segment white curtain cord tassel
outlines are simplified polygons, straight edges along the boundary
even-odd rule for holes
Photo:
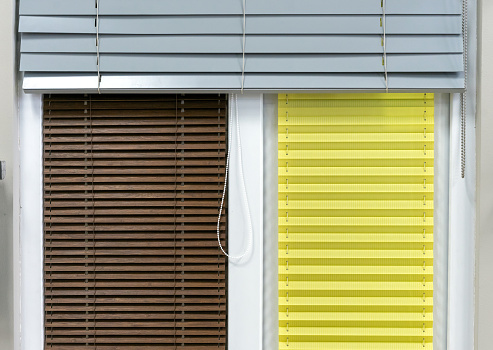
[[[230,107],[228,133],[228,141],[226,165],[225,178],[217,225],[217,238],[219,246],[224,255],[233,260],[239,260],[248,255],[252,249],[253,237],[253,232],[251,215],[247,195],[243,170],[242,152],[240,132],[238,105],[238,94],[231,94],[229,99]],[[229,170],[232,140],[232,135],[231,130],[233,127],[233,115],[236,115],[236,136],[237,142],[238,164],[240,179],[241,191],[244,209],[247,217],[248,227],[248,243],[244,252],[237,256],[229,255],[222,246],[220,238],[220,223],[224,202],[226,190]],[[233,113],[233,98],[235,107],[235,113]]]

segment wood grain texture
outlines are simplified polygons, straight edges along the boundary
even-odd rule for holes
[[[105,349],[109,350],[152,349],[184,349],[205,350],[226,348],[227,286],[227,261],[218,248],[216,236],[217,217],[224,183],[227,134],[227,96],[215,94],[168,95],[45,95],[44,100],[43,136],[44,146],[44,284],[45,306],[45,348],[50,349]],[[222,244],[226,245],[227,209],[220,224]]]

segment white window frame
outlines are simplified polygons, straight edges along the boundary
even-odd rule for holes
[[[248,93],[238,96],[247,193],[252,211],[254,239],[253,254],[244,265],[229,264],[228,345],[230,350],[278,350],[277,328],[277,186],[271,187],[272,181],[277,184],[277,118],[268,118],[267,115],[277,115],[277,96]],[[476,96],[476,25],[477,21],[476,0],[469,0],[469,43],[468,88],[466,124],[467,128],[466,145],[467,155],[465,180],[460,177],[459,94],[452,95],[450,111],[449,208],[448,291],[447,324],[447,350],[474,349],[475,283],[476,158],[475,154],[476,136],[475,132]],[[43,251],[43,238],[42,95],[25,93],[18,91],[19,163],[14,165],[19,168],[20,178],[14,188],[14,203],[19,203],[19,208],[13,208],[19,215],[19,227],[14,230],[14,240],[20,249],[14,251],[14,271],[19,272],[14,276],[15,350],[40,350],[44,348]],[[244,237],[238,233],[245,231],[238,210],[239,196],[237,170],[232,169],[229,197],[229,244],[233,255],[244,243]],[[276,137],[269,136],[275,126]],[[275,172],[269,170],[274,164]]]
[[[254,237],[252,254],[239,264],[229,261],[228,348],[235,350],[258,349],[273,350],[278,348],[277,293],[277,95],[248,94],[238,96],[243,163],[248,199],[252,215]],[[450,141],[450,159],[438,158],[438,162],[449,163],[449,212],[448,227],[449,231],[448,304],[446,329],[448,350],[472,349],[474,329],[474,261],[475,189],[474,116],[470,110],[467,121],[467,166],[465,179],[460,178],[459,105],[459,94],[453,94],[450,99],[450,134],[440,134]],[[42,95],[20,95],[20,253],[21,274],[20,293],[15,294],[21,301],[21,350],[43,349],[44,339],[43,261],[42,118]],[[246,244],[247,232],[239,182],[237,158],[233,155],[231,163],[229,194],[229,248],[232,254],[240,252]],[[436,111],[435,128],[444,128],[447,118],[439,119],[440,110],[450,95],[437,95]],[[435,323],[435,349],[445,350],[443,332]],[[439,154],[449,151],[437,139],[436,147]]]

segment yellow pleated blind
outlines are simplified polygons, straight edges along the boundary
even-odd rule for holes
[[[434,96],[428,93],[410,94],[280,94],[278,99],[279,251],[279,348],[285,350],[431,350],[433,346],[433,201],[434,153]]]

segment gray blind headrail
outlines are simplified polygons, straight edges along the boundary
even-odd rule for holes
[[[102,91],[166,90],[203,91],[214,90],[229,91],[241,89],[242,81],[243,0],[192,0],[172,1],[150,0],[99,0],[99,68],[96,47],[96,9],[94,0],[20,0],[21,68],[24,73],[24,89],[36,91],[95,91],[98,86],[98,67],[101,75],[100,86]],[[385,90],[382,9],[381,0],[350,0],[346,1],[324,0],[247,0],[246,13],[245,75],[244,89],[255,91],[362,90]],[[388,86],[391,90],[459,91],[464,88],[461,0],[411,1],[386,0],[385,19]]]

